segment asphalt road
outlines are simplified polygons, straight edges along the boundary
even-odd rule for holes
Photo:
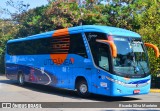
[[[75,91],[71,91],[67,90],[54,88],[47,86],[32,84],[28,84],[23,87],[18,85],[15,81],[12,81],[7,79],[3,76],[0,76],[0,102],[73,102],[75,103],[80,102],[84,103],[85,102],[98,102],[113,103],[113,104],[116,102],[136,102],[134,103],[141,102],[151,102],[149,103],[156,102],[160,102],[160,93],[150,93],[146,95],[129,96],[125,97],[109,97],[105,96],[97,95],[92,94],[89,98],[81,98],[77,95]],[[160,108],[153,109],[153,108],[109,108],[53,108],[55,109],[48,108],[50,109],[44,108],[46,109],[32,109],[32,111],[51,111],[85,111],[83,110],[92,111],[100,111],[98,110],[104,111],[108,111],[106,110],[113,111],[117,110],[128,111],[146,110],[150,111],[148,110],[160,111]],[[1,108],[0,111],[13,111],[21,111],[22,109],[8,109]],[[30,110],[28,109],[24,109],[22,110]]]

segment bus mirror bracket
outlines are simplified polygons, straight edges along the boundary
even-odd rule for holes
[[[149,47],[154,49],[155,55],[158,59],[159,55],[160,57],[160,53],[158,47],[150,43],[144,43],[145,46]]]
[[[96,39],[96,42],[102,43],[106,43],[110,45],[112,53],[112,57],[117,57],[117,48],[113,41],[105,40]]]

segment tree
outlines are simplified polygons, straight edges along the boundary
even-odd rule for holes
[[[16,25],[11,22],[13,21],[7,20],[1,20],[0,18],[0,68],[1,66],[0,71],[1,72],[5,73],[4,72],[4,55],[6,47],[6,43],[9,39],[13,39],[14,35],[16,35],[17,31]]]
[[[138,0],[136,4],[135,5],[137,8],[137,13],[134,14],[135,20],[135,21],[139,26],[139,28],[135,30],[142,35],[144,42],[148,42],[156,45],[159,49],[160,51],[160,36],[159,38],[160,32],[160,8],[159,10],[160,5],[160,1],[158,0],[148,0],[145,2],[140,1],[142,0]],[[160,58],[155,58],[155,55],[153,49],[149,49],[148,47],[149,58],[150,62],[151,72],[153,75],[160,74]]]

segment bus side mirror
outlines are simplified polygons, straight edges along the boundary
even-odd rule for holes
[[[111,48],[112,54],[113,57],[117,57],[117,48],[113,41],[105,40],[96,39],[96,42],[105,43],[109,44]]]
[[[157,57],[157,59],[160,55],[158,47],[150,43],[144,43],[145,46],[149,47],[154,49],[155,55]]]

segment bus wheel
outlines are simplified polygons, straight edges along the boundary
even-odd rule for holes
[[[18,77],[18,81],[19,85],[22,85],[20,86],[24,85],[25,81],[24,83],[24,75],[23,74],[19,74]]]
[[[77,91],[78,95],[82,97],[88,97],[89,95],[87,82],[84,80],[80,80],[77,82],[77,86],[76,84],[77,88],[76,86]]]

